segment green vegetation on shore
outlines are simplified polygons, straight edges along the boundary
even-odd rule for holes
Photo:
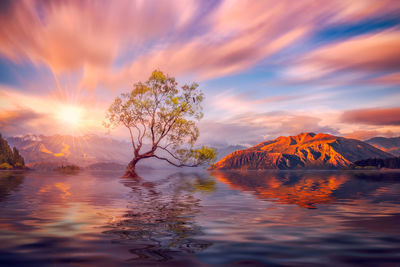
[[[379,158],[374,158],[366,159],[354,162],[355,163],[350,166],[350,168],[355,169],[361,169],[365,170],[372,169],[380,169],[384,168],[389,169],[400,169],[400,157],[394,157],[392,158],[381,159]]]
[[[0,170],[20,169],[24,169],[25,168],[25,164],[24,159],[19,153],[18,148],[17,150],[14,146],[12,150],[11,148],[6,140],[0,135]]]
[[[81,170],[80,167],[72,164],[70,165],[65,165],[65,166],[63,165],[56,168],[55,170],[63,173],[71,174],[79,172]]]

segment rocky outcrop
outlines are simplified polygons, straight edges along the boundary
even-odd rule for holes
[[[302,133],[296,136],[280,137],[274,140],[263,142],[250,148],[233,152],[213,165],[211,169],[330,169],[346,167],[355,161],[370,158],[389,158],[393,156],[366,143],[358,140],[335,136],[327,134]]]

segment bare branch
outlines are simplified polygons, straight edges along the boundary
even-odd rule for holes
[[[139,138],[141,135],[141,131],[139,127],[135,124],[133,126],[137,129],[138,133],[137,138],[137,140],[139,144],[139,146],[141,142]]]
[[[127,125],[125,123],[125,125],[129,130],[130,135],[131,139],[132,146],[136,154],[136,148],[134,139],[133,134],[131,128]]]
[[[175,163],[171,161],[167,158],[162,157],[155,155],[151,156],[161,160],[167,161],[168,163],[177,167],[197,167],[201,164],[200,163],[192,165],[187,165],[182,163],[178,164]]]
[[[143,127],[143,133],[141,137],[141,140],[145,137],[147,129],[147,128],[142,118],[141,123]]]
[[[166,124],[162,132],[162,133],[156,143],[156,147],[162,139],[168,134],[172,127],[175,123],[177,120],[178,116],[171,116],[171,117]],[[168,129],[167,127],[168,123],[172,122],[171,121],[173,122],[168,126]]]
[[[157,146],[157,148],[159,148],[167,152],[174,158],[179,161],[181,161],[181,159],[176,156],[171,152],[167,149],[165,147]]]

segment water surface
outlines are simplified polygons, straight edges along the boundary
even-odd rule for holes
[[[230,266],[234,265],[307,266],[378,266],[400,266],[400,173],[396,172],[273,171],[261,172],[172,172],[151,171],[141,174],[143,179],[123,179],[120,172],[85,172],[74,174],[24,172],[0,172],[0,265],[20,266],[41,265],[103,266],[108,265],[151,265]]]

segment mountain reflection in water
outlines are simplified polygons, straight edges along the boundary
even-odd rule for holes
[[[213,172],[214,176],[220,181],[228,185],[233,189],[253,192],[256,197],[262,199],[275,199],[281,203],[294,204],[307,208],[315,208],[315,204],[330,204],[335,198],[333,193],[348,180],[348,176],[341,174],[335,174],[325,177],[321,177],[320,174],[312,174],[301,176],[295,173],[288,172],[266,173],[248,172],[244,173],[236,172]]]
[[[400,177],[398,172],[315,171],[213,172],[170,173],[161,171],[149,171],[142,174],[143,179],[132,179],[120,178],[122,173],[114,172],[83,172],[73,175],[56,173],[16,172],[0,172],[0,266],[55,265],[163,265],[180,266],[229,265],[332,265],[395,265],[400,263]]]

